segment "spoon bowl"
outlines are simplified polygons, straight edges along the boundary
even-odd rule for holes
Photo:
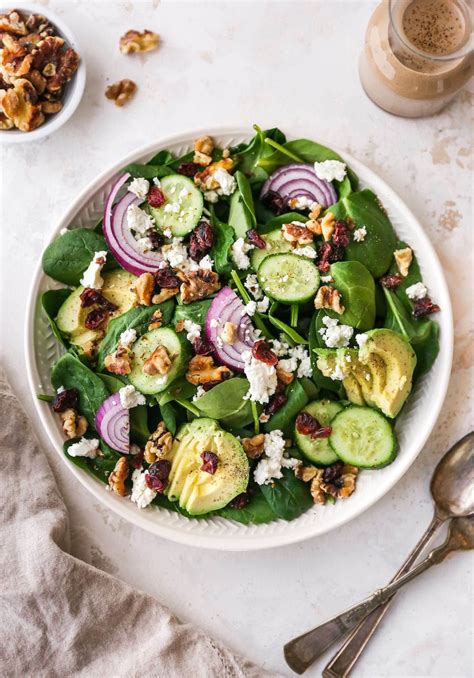
[[[435,504],[436,517],[440,520],[444,520],[454,517],[462,517],[474,513],[474,432],[470,432],[451,447],[438,464],[433,475],[431,483],[431,491]]]

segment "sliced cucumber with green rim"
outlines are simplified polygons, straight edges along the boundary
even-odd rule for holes
[[[203,209],[203,195],[190,179],[180,174],[167,175],[161,179],[161,188],[166,198],[166,202],[159,208],[150,207],[150,213],[155,220],[157,227],[162,231],[169,229],[174,237],[183,236],[193,230],[201,218]]]
[[[294,438],[297,446],[304,456],[314,464],[327,466],[336,462],[340,459],[331,447],[327,438],[314,439],[309,435],[302,434],[297,431],[295,426]],[[308,403],[301,411],[310,413],[323,427],[330,425],[334,417],[345,408],[338,402],[329,400],[319,400]]]
[[[396,455],[397,443],[392,427],[384,415],[372,408],[352,405],[337,414],[331,423],[332,430],[329,440],[330,445],[338,457],[347,464],[363,468],[379,468],[392,462]]]
[[[257,271],[264,259],[273,254],[291,252],[292,247],[288,241],[284,239],[281,233],[281,229],[278,228],[265,234],[259,234],[266,244],[266,249],[255,248],[251,252],[250,256],[251,264],[254,270]]]
[[[301,304],[313,298],[319,286],[320,278],[318,269],[310,260],[298,255],[282,253],[268,256],[261,264],[257,274],[259,283],[267,296],[281,302],[291,304]]]
[[[169,328],[158,328],[143,335],[133,346],[132,370],[128,376],[130,383],[134,385],[136,389],[145,394],[155,394],[164,391],[170,383],[186,372],[189,349],[185,339]],[[167,374],[148,374],[143,371],[144,364],[160,345],[166,349],[171,361],[171,366]]]

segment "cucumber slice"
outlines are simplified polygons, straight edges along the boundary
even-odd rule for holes
[[[293,254],[275,254],[267,257],[261,264],[257,274],[259,283],[266,295],[277,301],[285,303],[298,304],[304,303],[314,297],[319,286],[320,278],[318,269],[309,259]]]
[[[164,391],[170,383],[186,371],[189,351],[185,340],[173,330],[169,328],[158,328],[145,334],[133,345],[132,371],[128,376],[130,382],[141,392],[145,394],[155,394]],[[145,362],[160,345],[165,347],[171,360],[171,367],[166,375],[157,374],[153,375],[145,374],[142,369]]]
[[[150,207],[150,213],[155,220],[157,227],[162,231],[169,229],[174,237],[183,236],[193,230],[202,216],[203,204],[203,195],[190,179],[180,174],[167,175],[161,179],[161,188],[167,200],[161,207],[157,208]]]
[[[284,239],[281,233],[281,229],[278,228],[265,234],[259,234],[260,236],[265,242],[267,246],[266,249],[262,249],[256,248],[252,250],[250,255],[251,265],[256,272],[258,270],[261,264],[268,256],[279,253],[291,252],[292,247],[288,241]]]
[[[395,457],[397,448],[397,441],[389,421],[377,410],[367,407],[352,405],[337,414],[331,424],[332,430],[329,440],[330,445],[339,458],[347,464],[363,468],[379,468],[392,462]]]
[[[309,435],[305,435],[298,432],[295,426],[294,437],[297,446],[304,456],[312,462],[318,465],[326,466],[337,462],[339,458],[331,447],[328,439],[314,439]],[[338,402],[329,400],[319,400],[308,403],[302,410],[310,414],[323,426],[329,426],[336,415],[344,409],[342,405]]]

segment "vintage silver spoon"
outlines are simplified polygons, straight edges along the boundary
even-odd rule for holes
[[[359,627],[349,640],[347,646],[353,638],[355,646],[344,653],[345,646],[326,669],[324,674],[327,678],[347,675],[378,625],[385,611],[390,599],[400,586],[394,586],[402,580],[402,586],[413,577],[405,578],[408,572],[423,548],[442,523],[450,518],[465,516],[474,513],[474,432],[470,432],[448,451],[437,465],[431,481],[431,490],[435,503],[435,514],[427,530],[390,585],[381,591],[385,593],[382,600],[379,592],[356,608],[363,606],[363,611],[349,617],[350,625],[347,619],[348,612],[287,643],[284,649],[286,661],[294,671],[301,674],[334,643],[363,620]],[[341,655],[341,663],[337,662]],[[429,564],[435,564],[432,559]]]

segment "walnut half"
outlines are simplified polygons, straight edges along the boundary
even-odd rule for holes
[[[158,47],[160,40],[160,36],[152,31],[146,30],[141,32],[134,30],[129,30],[120,38],[119,47],[122,54],[143,53],[150,52]]]
[[[196,355],[190,361],[188,367],[188,371],[186,374],[186,379],[191,383],[195,385],[204,384],[213,381],[221,381],[232,374],[228,367],[220,366],[215,366],[212,356]]]
[[[137,89],[137,85],[130,79],[123,79],[116,82],[106,88],[105,94],[106,98],[113,100],[116,106],[122,107],[133,97]]]
[[[339,314],[344,313],[345,308],[341,302],[341,294],[336,288],[324,285],[318,289],[314,304],[316,309],[326,308],[334,311]]]
[[[113,492],[121,496],[125,496],[127,492],[125,485],[125,481],[128,476],[129,472],[128,462],[126,457],[123,456],[118,459],[114,468],[110,474],[108,480],[109,485]]]
[[[60,416],[64,433],[70,439],[83,436],[87,430],[88,426],[87,421],[84,416],[78,414],[76,410],[72,408],[67,408],[64,412],[60,413]]]
[[[158,346],[144,363],[142,369],[143,373],[153,376],[158,374],[165,375],[170,371],[172,363],[166,347],[162,346]]]
[[[173,443],[173,437],[171,433],[167,431],[166,426],[163,421],[160,421],[155,432],[152,433],[146,444],[144,454],[145,461],[150,464],[154,463],[156,461],[165,457],[171,450]]]
[[[27,79],[19,78],[15,80],[13,88],[7,90],[2,100],[2,106],[4,114],[13,121],[14,126],[25,132],[31,131],[43,123],[44,116],[38,103],[38,96],[34,87]]]

